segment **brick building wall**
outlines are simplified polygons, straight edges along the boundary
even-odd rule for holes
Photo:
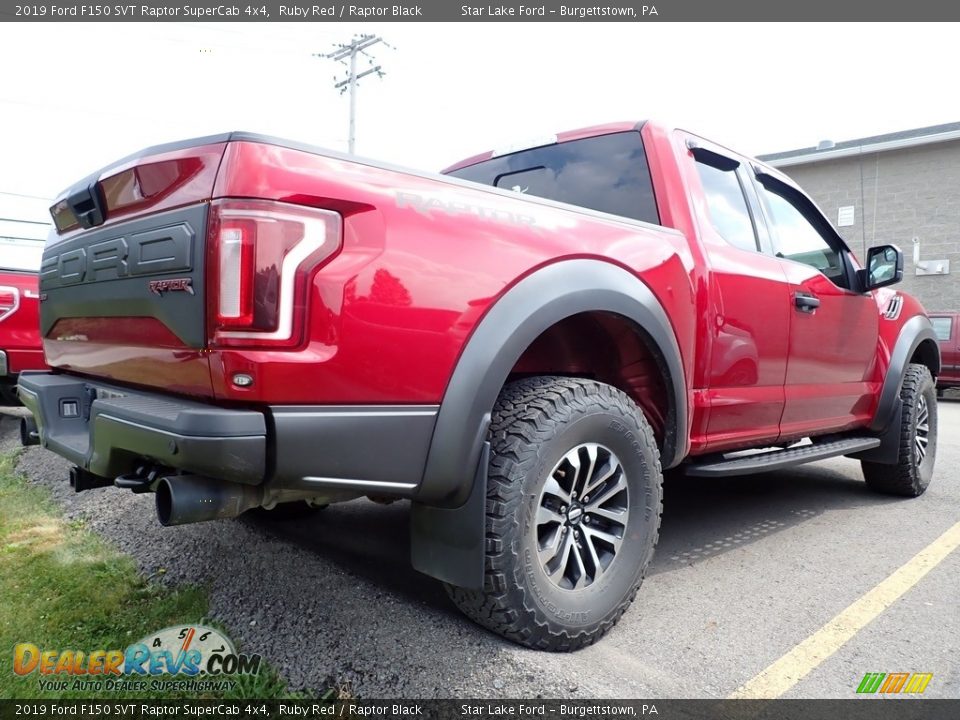
[[[782,171],[794,179],[815,201],[861,260],[865,257],[865,248],[876,244],[895,243],[903,249],[905,256],[904,281],[899,287],[918,298],[928,311],[945,310],[960,310],[960,140],[944,142],[781,167]],[[950,260],[950,273],[945,275],[917,275],[912,238],[920,240],[920,261]],[[855,223],[851,226],[838,228],[838,209],[843,206],[855,206]]]

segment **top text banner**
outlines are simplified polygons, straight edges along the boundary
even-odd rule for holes
[[[151,2],[132,4],[93,4],[74,2],[11,3],[7,0],[0,9],[0,21],[13,22],[77,21],[155,22],[159,21],[186,22],[374,22],[443,21],[487,22],[544,21],[554,22],[767,21],[945,21],[960,19],[960,4],[933,0],[849,0],[839,3],[834,0],[785,0],[779,3],[768,0],[644,0],[638,3],[619,0],[599,3],[555,0],[487,3],[438,0],[343,3],[339,2],[291,3],[261,0],[252,2],[216,3]]]

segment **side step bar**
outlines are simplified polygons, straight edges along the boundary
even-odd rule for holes
[[[753,474],[775,470],[815,461],[849,454],[878,447],[881,441],[874,437],[861,436],[836,439],[803,446],[755,454],[699,463],[694,462],[684,465],[686,476],[719,477]]]

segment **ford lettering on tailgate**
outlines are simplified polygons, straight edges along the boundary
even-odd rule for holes
[[[41,266],[41,288],[47,289],[76,284],[191,270],[191,263],[195,233],[187,223],[176,225],[113,238],[53,255],[44,256]]]

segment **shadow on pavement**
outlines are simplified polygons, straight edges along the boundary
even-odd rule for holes
[[[336,504],[310,517],[281,523],[266,521],[252,516],[244,517],[243,521],[281,539],[318,554],[348,570],[409,599],[425,603],[433,610],[456,614],[440,583],[414,570],[410,565],[409,502],[381,505],[362,499],[346,503]]]
[[[707,479],[672,475],[666,480],[660,542],[648,576],[664,572],[740,547],[818,516],[825,511],[899,502],[870,492],[859,477],[859,466],[852,461],[843,461],[850,464],[850,476],[822,464],[813,464],[783,471],[747,476]],[[412,569],[409,560],[408,502],[398,502],[386,507],[364,500],[332,506],[311,518],[283,523],[266,522],[252,518],[243,520],[275,536],[321,555],[345,569],[411,599],[424,602],[435,610],[454,612],[440,584]]]
[[[649,575],[665,572],[679,565],[685,565],[732,550],[811,519],[829,510],[841,510],[902,501],[900,499],[881,496],[869,491],[861,477],[858,463],[844,459],[829,462],[849,464],[850,473],[841,473],[824,463],[814,463],[774,472],[725,478],[686,477],[681,474],[669,474],[664,485],[664,507],[659,545]]]

